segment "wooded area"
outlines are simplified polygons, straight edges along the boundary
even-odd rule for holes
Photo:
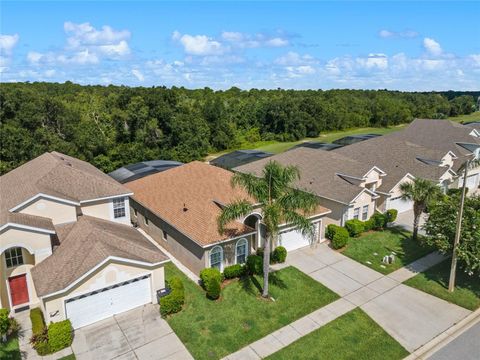
[[[172,159],[184,162],[201,159],[211,152],[235,148],[247,142],[266,140],[290,141],[316,136],[325,131],[367,126],[382,127],[411,122],[415,118],[441,118],[471,113],[475,108],[475,100],[480,93],[453,92],[441,93],[415,93],[378,90],[260,90],[254,89],[246,91],[234,88],[224,91],[215,91],[208,89],[189,90],[184,88],[101,86],[82,86],[68,82],[63,84],[51,83],[2,83],[0,89],[0,150],[2,174],[47,151],[56,150],[88,161],[106,172],[128,164],[150,159]]]

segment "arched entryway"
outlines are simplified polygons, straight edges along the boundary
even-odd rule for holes
[[[257,250],[258,248],[263,246],[264,232],[263,228],[261,225],[262,216],[260,214],[256,213],[252,213],[244,219],[243,223],[248,226],[256,230],[255,239],[252,244],[254,250]]]

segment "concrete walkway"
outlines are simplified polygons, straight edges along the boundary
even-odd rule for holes
[[[333,250],[326,243],[315,246],[303,248],[289,253],[286,264],[272,266],[275,270],[289,266],[294,266],[329,288],[339,294],[342,298],[288,325],[232,354],[228,355],[225,359],[260,359],[270,355],[356,307],[360,307],[388,333],[410,352],[415,350],[449,328],[468,315],[470,311],[400,283],[445,259],[438,253],[430,254],[405,267],[385,276]]]

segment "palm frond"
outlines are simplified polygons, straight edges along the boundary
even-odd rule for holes
[[[312,212],[318,205],[318,200],[316,196],[310,193],[296,189],[289,189],[284,195],[277,200],[280,204],[285,210],[296,211],[301,211],[307,214]]]
[[[299,230],[305,236],[309,238],[313,238],[314,232],[314,228],[313,223],[309,219],[302,215],[301,215],[294,211],[285,211],[284,213],[285,221],[289,226],[293,226]]]
[[[218,230],[221,235],[225,232],[225,226],[229,223],[241,217],[243,217],[249,214],[253,211],[253,207],[248,201],[244,200],[239,200],[231,203],[223,208],[220,215],[217,219]]]
[[[255,175],[248,173],[235,173],[232,177],[231,182],[233,187],[240,187],[244,188],[246,192],[258,202],[263,203],[267,201],[268,197],[268,190],[267,185],[264,179],[256,177]]]

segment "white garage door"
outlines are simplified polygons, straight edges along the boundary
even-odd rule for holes
[[[472,189],[474,192],[477,187],[477,181],[478,175],[476,174],[467,177],[466,186],[471,192]],[[463,186],[463,181],[462,184]]]
[[[394,209],[398,210],[399,213],[405,212],[413,209],[413,201],[408,200],[404,200],[400,197],[396,198],[393,198],[389,200],[388,205],[388,209]]]
[[[70,299],[66,300],[66,315],[70,320],[74,329],[82,327],[117,314],[151,302],[151,297],[150,276],[145,276],[130,281],[114,285],[94,292]]]
[[[279,234],[279,245],[285,247],[287,251],[291,251],[299,248],[307,246],[311,244],[311,239],[303,236],[301,232],[293,229]],[[319,224],[321,223],[314,223],[316,234],[318,234]],[[315,234],[314,238],[318,237]]]

